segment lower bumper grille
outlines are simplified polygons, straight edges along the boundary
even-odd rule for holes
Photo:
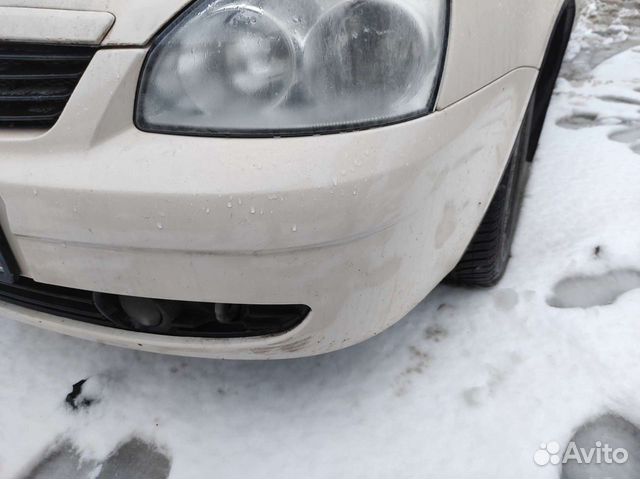
[[[101,325],[109,325],[105,319],[94,306],[91,292],[38,283],[26,278],[19,278],[12,284],[0,283],[0,300],[46,313]]]
[[[238,305],[173,301],[126,297],[39,283],[27,278],[18,277],[13,284],[0,283],[0,300],[30,309],[91,324],[132,331],[183,337],[228,338],[251,337],[280,334],[292,329],[301,323],[310,314],[310,308],[304,305]],[[127,306],[132,304],[140,311],[140,305],[147,314],[156,304],[166,320],[166,312],[171,312],[170,319],[154,326],[127,315]]]

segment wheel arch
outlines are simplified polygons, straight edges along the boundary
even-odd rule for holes
[[[546,50],[542,62],[532,98],[534,105],[532,131],[530,141],[530,151],[527,161],[532,161],[539,142],[548,109],[557,79],[561,70],[564,58],[577,17],[578,5],[575,0],[564,0],[548,40]]]

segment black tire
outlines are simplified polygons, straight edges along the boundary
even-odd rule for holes
[[[488,287],[495,285],[504,275],[508,262],[530,168],[529,155],[535,101],[532,100],[526,113],[508,163],[497,190],[487,212],[470,245],[461,260],[445,281],[452,284],[467,286]]]
[[[504,275],[509,259],[530,168],[538,143],[555,84],[561,68],[563,59],[569,40],[576,11],[574,0],[565,0],[548,45],[537,82],[512,153],[497,191],[480,226],[466,252],[456,267],[445,280],[445,282],[464,286],[489,287],[494,286]]]

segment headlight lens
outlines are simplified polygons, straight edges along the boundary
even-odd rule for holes
[[[431,108],[444,50],[447,0],[244,0],[207,0],[196,3],[165,31],[152,46],[143,70],[136,110],[136,123],[145,131],[210,135],[298,134],[343,130],[383,124],[427,113]]]

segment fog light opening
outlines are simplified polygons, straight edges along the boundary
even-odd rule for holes
[[[235,304],[230,304],[216,303],[214,307],[215,317],[217,321],[223,324],[232,324],[242,319],[243,311],[242,312],[243,306]]]
[[[304,305],[252,305],[177,301],[97,293],[93,293],[93,300],[97,310],[109,323],[117,328],[147,333],[180,336],[205,337],[248,337],[283,333],[299,325],[309,314],[310,308]]]
[[[134,329],[144,331],[169,331],[180,312],[180,304],[174,301],[162,301],[144,298],[124,296],[118,296],[119,303]]]

